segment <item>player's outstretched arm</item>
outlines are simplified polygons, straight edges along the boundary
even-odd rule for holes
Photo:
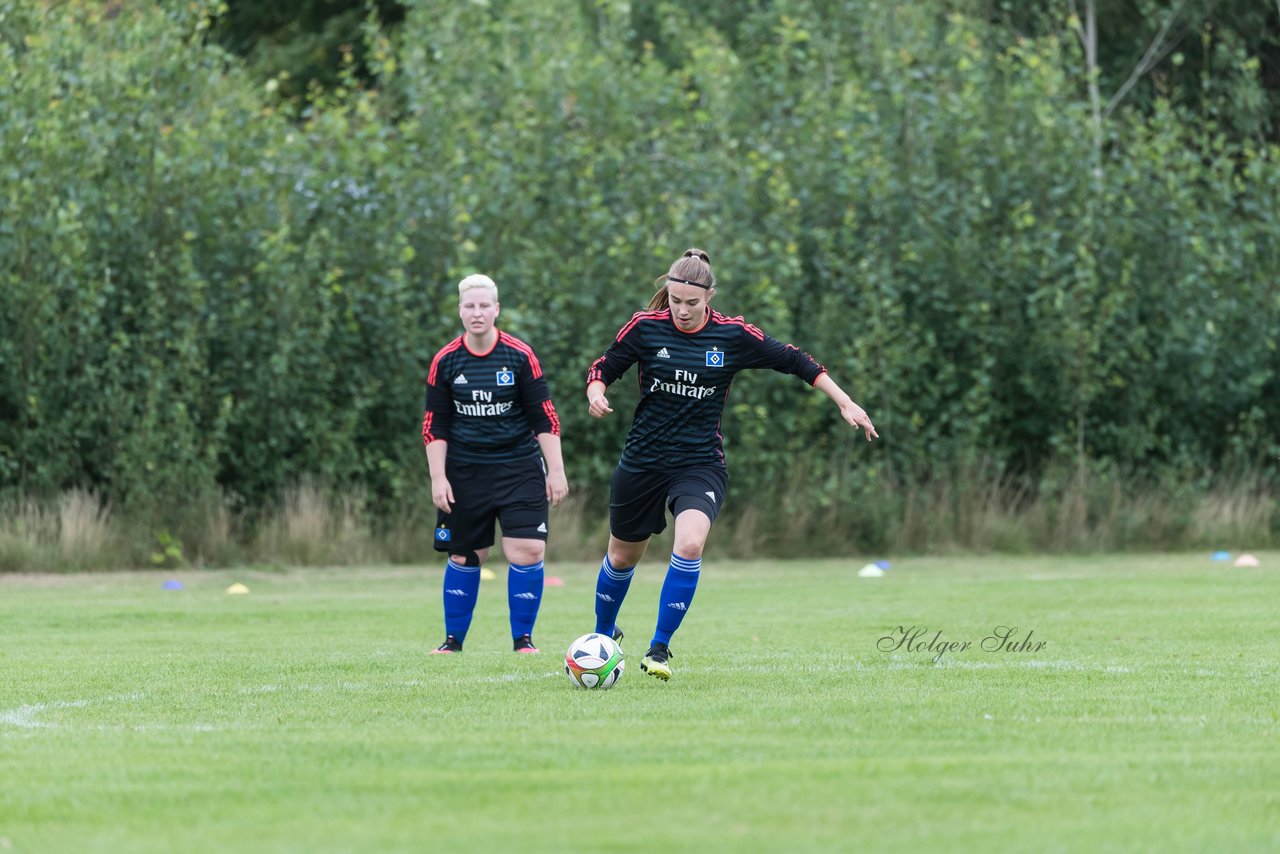
[[[589,405],[589,412],[593,417],[601,418],[605,415],[613,412],[605,395],[606,387],[605,383],[597,379],[588,384],[586,392]]]
[[[837,404],[843,418],[856,429],[861,428],[865,430],[868,441],[879,436],[866,412],[846,394],[832,378],[827,373],[823,373],[814,384],[815,388],[823,392]]]

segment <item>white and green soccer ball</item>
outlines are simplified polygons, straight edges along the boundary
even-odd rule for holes
[[[568,648],[565,659],[565,671],[572,683],[578,688],[603,690],[613,687],[621,678],[625,668],[624,654],[616,642],[607,635],[592,633],[578,638]]]

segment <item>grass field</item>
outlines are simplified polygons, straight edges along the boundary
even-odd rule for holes
[[[563,674],[559,656],[572,638],[591,629],[593,566],[553,566],[565,585],[547,589],[536,637],[543,656],[510,653],[504,578],[486,582],[464,655],[427,656],[442,637],[439,568],[0,577],[0,849],[19,851],[611,851],[1239,851],[1280,849],[1280,554],[1263,554],[1261,569],[1235,568],[1202,555],[900,560],[881,580],[856,577],[861,561],[706,563],[696,602],[674,644],[673,677],[666,685],[640,673],[663,573],[653,558],[641,565],[622,614],[630,668],[612,692],[576,692]],[[1027,649],[982,649],[999,626],[1015,627]],[[223,593],[236,580],[251,587],[248,597]],[[172,576],[186,589],[162,590]]]

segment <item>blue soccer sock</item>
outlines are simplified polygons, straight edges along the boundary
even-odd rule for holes
[[[701,559],[685,559],[673,553],[660,595],[660,605],[656,629],[652,643],[669,644],[671,637],[679,627],[693,599],[700,575]]]
[[[595,632],[612,637],[616,628],[616,619],[634,574],[634,566],[620,569],[613,566],[606,555],[603,559],[597,582],[595,610],[597,619]]]
[[[471,623],[477,599],[480,581],[480,566],[462,566],[449,559],[444,575],[443,589],[444,615],[446,634],[454,636],[459,643],[463,642]]]
[[[534,564],[524,565],[510,563],[508,573],[508,597],[511,629],[513,639],[532,634],[540,606],[544,585],[544,563],[540,561]]]

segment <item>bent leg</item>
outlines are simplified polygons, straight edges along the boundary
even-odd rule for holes
[[[692,508],[683,510],[676,516],[674,532],[673,553],[690,560],[700,560],[712,525],[712,520],[701,510]]]
[[[609,540],[607,555],[608,559],[614,566],[633,567],[639,562],[646,550],[649,542],[649,538],[636,542],[621,540],[611,534]]]

